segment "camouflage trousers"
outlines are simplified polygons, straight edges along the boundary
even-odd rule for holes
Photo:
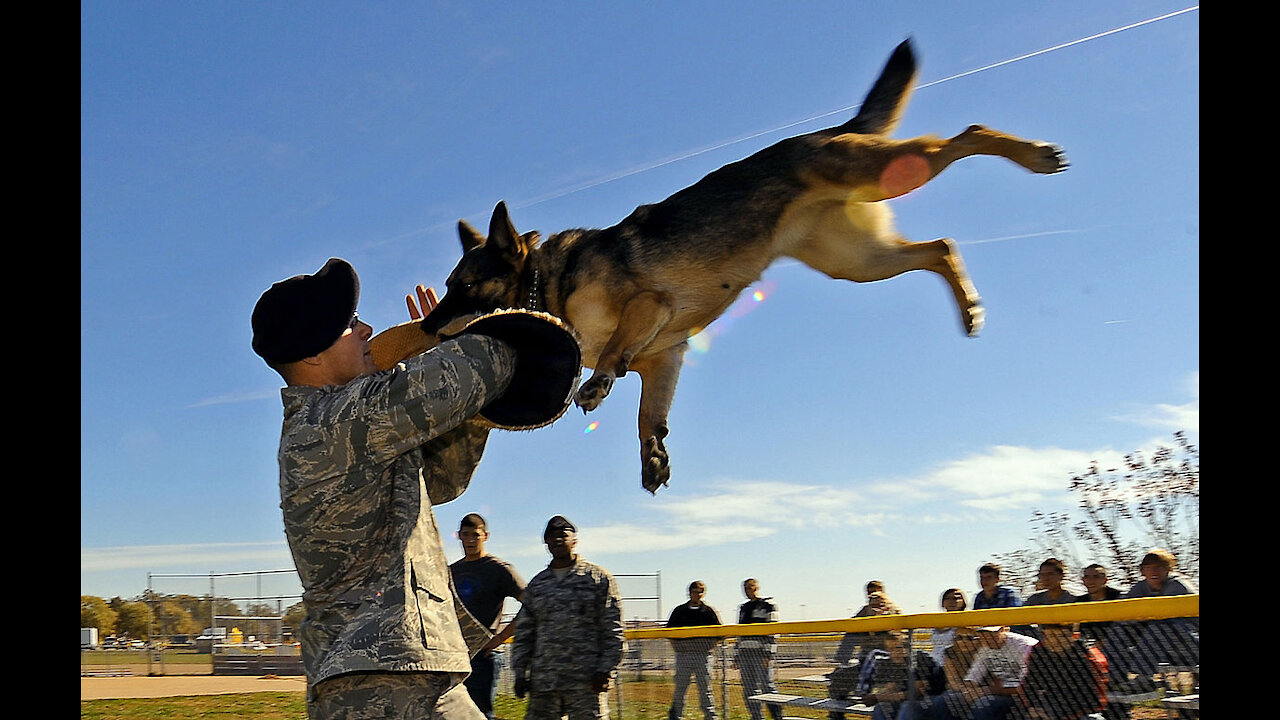
[[[307,720],[486,720],[460,682],[461,674],[426,672],[386,673],[355,673],[337,676],[320,682],[310,689],[307,696]]]
[[[552,691],[530,692],[529,699],[524,720],[558,720],[567,715],[569,720],[607,720],[608,714],[607,693],[595,693],[589,685],[584,684],[581,688],[563,689]]]

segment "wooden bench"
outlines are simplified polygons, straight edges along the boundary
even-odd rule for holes
[[[873,712],[873,706],[863,705],[857,697],[846,700],[830,698],[823,698],[799,696],[779,693],[765,693],[751,696],[748,700],[777,705],[805,707],[811,709],[869,717]]]
[[[1108,704],[1125,705],[1134,705],[1143,702],[1162,699],[1164,695],[1163,689],[1158,688],[1151,691],[1136,694],[1108,693],[1107,698]]]
[[[1178,717],[1193,714],[1197,717],[1199,716],[1198,693],[1196,694],[1164,698],[1161,702],[1162,707],[1166,710],[1166,715],[1170,717]]]

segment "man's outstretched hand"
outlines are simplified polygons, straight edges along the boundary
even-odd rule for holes
[[[416,286],[416,303],[413,295],[406,296],[406,301],[411,320],[419,320],[423,318],[433,310],[438,303],[438,298],[433,288],[425,287],[420,284]]]

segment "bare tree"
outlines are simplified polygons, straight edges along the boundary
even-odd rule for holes
[[[1181,431],[1175,433],[1173,447],[1160,446],[1148,456],[1139,450],[1125,456],[1122,467],[1104,469],[1094,461],[1086,471],[1071,478],[1068,488],[1076,497],[1075,509],[1046,512],[1035,510],[1031,517],[1033,548],[996,555],[1010,577],[1034,577],[1037,563],[1050,556],[1062,559],[1073,571],[1095,562],[1106,566],[1114,585],[1130,585],[1141,579],[1138,566],[1141,557],[1151,547],[1163,547],[1178,557],[1179,572],[1198,584],[1199,556],[1199,451]]]

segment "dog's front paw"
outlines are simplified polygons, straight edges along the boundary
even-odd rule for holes
[[[642,486],[653,495],[662,486],[667,485],[670,477],[669,456],[662,441],[657,437],[651,436],[644,443],[642,455]]]
[[[1060,146],[1048,143],[1036,142],[1036,150],[1038,154],[1031,168],[1036,173],[1051,174],[1061,172],[1068,168],[1069,164],[1064,151]]]
[[[589,412],[597,408],[609,393],[614,382],[614,377],[607,375],[595,374],[586,382],[581,385],[575,396],[575,404],[582,409],[584,413]]]

